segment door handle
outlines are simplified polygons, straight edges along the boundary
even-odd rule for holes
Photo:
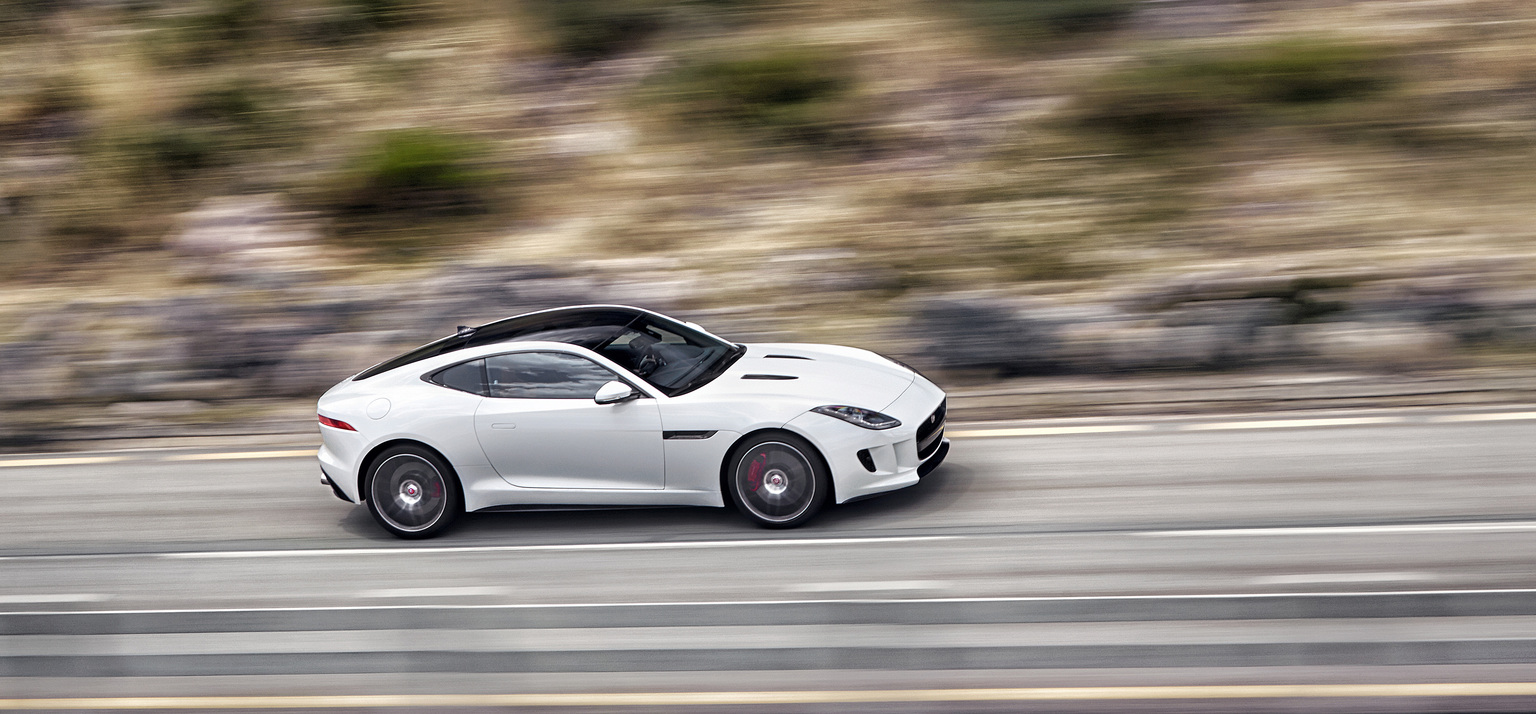
[[[511,430],[517,428],[515,423],[504,423],[492,423],[491,428],[497,430]]]

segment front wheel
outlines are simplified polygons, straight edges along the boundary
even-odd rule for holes
[[[824,504],[830,491],[828,470],[815,448],[798,436],[786,433],[771,433],[755,437],[739,445],[731,454],[727,476],[730,495],[740,511],[759,525],[771,528],[788,528],[801,525],[815,515]]]
[[[431,538],[445,531],[461,511],[457,481],[448,465],[435,454],[423,448],[406,445],[392,448],[379,455],[370,468],[364,489],[370,513],[383,528],[398,537],[409,539]]]

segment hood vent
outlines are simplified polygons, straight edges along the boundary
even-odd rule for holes
[[[764,355],[763,359],[786,359],[799,360],[814,361],[813,358],[797,355],[775,354]]]
[[[780,380],[794,380],[799,378],[797,376],[787,375],[765,374],[746,374],[741,377],[745,380],[769,380],[773,381]]]

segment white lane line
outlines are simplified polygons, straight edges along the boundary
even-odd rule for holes
[[[490,596],[507,595],[512,591],[508,588],[502,587],[439,587],[435,588],[401,588],[370,590],[357,593],[355,597],[370,599],[421,598]]]
[[[412,610],[458,611],[533,610],[558,608],[581,609],[653,608],[680,608],[734,606],[749,607],[868,604],[929,604],[1099,602],[1145,602],[1163,600],[1190,601],[1239,600],[1269,600],[1283,598],[1321,598],[1360,599],[1381,597],[1499,595],[1536,596],[1536,589],[1441,589],[1435,590],[1291,592],[1164,594],[1059,596],[925,597],[903,598],[836,598],[718,601],[648,601],[626,602],[472,604],[452,603],[283,607],[144,609],[35,611],[0,612],[8,616],[92,615],[181,615],[204,614],[329,612],[366,612]]]
[[[344,548],[326,549],[254,550],[83,554],[0,555],[0,561],[25,560],[29,561],[146,558],[178,560],[286,558],[373,555],[400,557],[415,554],[433,555],[467,553],[719,549],[788,546],[862,545],[867,544],[973,541],[1034,536],[1059,536],[1065,533],[1045,531],[1007,535],[954,535],[779,539],[552,544],[546,545]],[[1536,521],[1495,521],[1491,522],[1364,525],[1221,528],[1137,531],[1076,531],[1066,535],[1126,536],[1148,538],[1208,537],[1245,537],[1419,533],[1491,533],[1536,531]]]
[[[68,560],[142,558],[181,560],[284,558],[372,555],[399,557],[415,554],[431,555],[469,553],[717,549],[792,546],[823,546],[926,542],[952,542],[1035,536],[1085,535],[1163,538],[1196,537],[1248,537],[1417,533],[1488,533],[1536,531],[1536,521],[1495,521],[1491,522],[1406,524],[1185,529],[1181,530],[1040,532],[1003,535],[954,535],[736,540],[677,541],[491,546],[396,547],[313,549],[209,551],[83,554],[0,555],[0,561],[25,560]]]
[[[818,539],[804,538],[737,540],[635,542],[621,543],[593,543],[505,546],[474,546],[271,550],[233,551],[206,551],[152,554],[159,559],[226,559],[382,555],[392,557],[427,554],[564,551],[720,549],[752,547],[850,545],[957,540],[962,536],[893,536],[884,537],[824,538]]]
[[[820,593],[843,592],[927,591],[948,589],[952,584],[944,581],[922,580],[903,581],[828,582],[793,584],[783,587],[786,592]]]
[[[1435,423],[1477,422],[1498,421],[1529,420],[1536,419],[1536,412],[1511,412],[1509,413],[1478,413],[1443,415],[1430,417],[1428,421]]]
[[[1185,431],[1258,429],[1307,428],[1402,423],[1407,421],[1405,417],[1387,416],[1377,417],[1356,417],[1247,421],[1219,422],[1177,425],[1177,429]]]
[[[1328,573],[1294,574],[1257,577],[1250,580],[1251,584],[1260,585],[1336,584],[1429,581],[1437,579],[1434,574],[1418,572],[1363,572],[1359,573]]]
[[[1244,684],[935,689],[659,691],[567,693],[303,695],[240,695],[23,699],[0,699],[0,710],[61,710],[94,711],[135,709],[178,710],[241,710],[412,709],[422,711],[442,711],[451,708],[601,708],[607,710],[640,707],[673,711],[816,705],[820,708],[852,705],[975,702],[1073,702],[1218,700],[1222,701],[1306,699],[1536,697],[1536,681],[1461,682],[1334,684]]]
[[[48,458],[16,459],[0,461],[0,468],[11,467],[64,466],[73,465],[83,465],[109,463],[123,461],[128,457],[121,456],[87,456],[85,457]]]
[[[1136,432],[1149,431],[1153,429],[1153,425],[1137,424],[1125,425],[1096,425],[1045,427],[1032,427],[950,431],[946,435],[951,438],[999,438],[1027,436]]]
[[[42,604],[65,603],[81,603],[104,602],[112,599],[111,595],[86,593],[65,593],[63,594],[34,594],[0,595],[0,604]]]
[[[317,452],[313,448],[304,450],[264,451],[211,453],[184,454],[167,456],[162,459],[168,461],[199,461],[283,458],[314,457]]]
[[[1468,523],[1437,523],[1359,526],[1314,526],[1150,531],[1136,532],[1131,534],[1140,537],[1242,537],[1265,536],[1381,534],[1418,533],[1503,532],[1523,532],[1536,531],[1536,521],[1518,521],[1512,522]]]

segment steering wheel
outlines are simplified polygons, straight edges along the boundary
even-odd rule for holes
[[[637,376],[646,377],[653,373],[657,368],[661,366],[660,360],[652,353],[647,351],[634,361],[634,371]]]
[[[630,353],[630,361],[634,372],[637,376],[646,377],[665,364],[654,352],[651,347],[660,341],[649,335],[642,334],[636,336],[628,343],[627,348]]]

